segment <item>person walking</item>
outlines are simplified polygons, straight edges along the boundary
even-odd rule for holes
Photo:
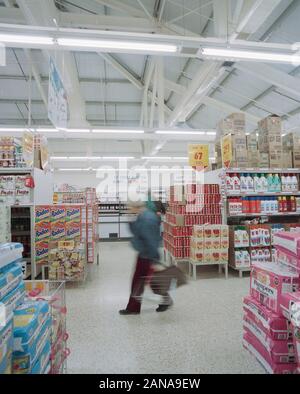
[[[141,309],[141,297],[144,291],[146,281],[156,269],[155,268],[160,259],[159,249],[161,242],[161,238],[160,229],[161,219],[157,212],[157,205],[149,199],[145,205],[143,202],[132,204],[131,210],[138,214],[136,221],[130,223],[130,228],[133,235],[131,242],[132,246],[138,253],[137,260],[131,286],[131,292],[126,309],[121,310],[118,312],[122,315],[135,315],[140,313]],[[158,312],[166,311],[171,304],[171,300],[168,305],[164,304],[159,306],[156,310]],[[164,300],[169,298],[166,294]]]

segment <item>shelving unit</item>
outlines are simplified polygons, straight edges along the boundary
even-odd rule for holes
[[[227,191],[226,186],[226,174],[273,174],[296,174],[298,181],[298,185],[300,185],[300,169],[290,168],[285,169],[269,168],[232,168],[226,169],[224,168],[220,170],[221,185],[223,200],[223,222],[229,225],[239,225],[243,219],[260,218],[264,218],[268,220],[270,224],[276,224],[289,223],[292,218],[296,220],[300,215],[300,211],[278,212],[273,212],[269,213],[261,212],[240,213],[230,214],[228,207],[228,198],[235,197],[245,198],[250,197],[269,197],[300,196],[300,190],[296,191],[265,192],[257,191],[251,191],[247,192],[241,191]],[[229,266],[238,272],[240,277],[242,277],[244,272],[250,272],[252,267],[237,267],[229,262]],[[267,247],[271,249],[272,245],[267,246],[263,244],[262,248]],[[235,249],[243,249],[243,247],[235,247]],[[256,248],[250,245],[248,248]]]

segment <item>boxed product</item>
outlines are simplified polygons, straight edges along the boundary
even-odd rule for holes
[[[30,374],[35,374],[33,375],[40,374],[48,374],[50,371],[51,367],[50,363],[51,351],[51,344],[49,339],[45,344],[44,348],[42,349],[41,354],[39,358],[33,367]]]
[[[257,262],[252,265],[251,274],[251,296],[273,311],[279,314],[280,312],[280,298],[283,293],[298,291],[299,287],[299,276],[287,268],[272,262],[268,263],[263,263]]]
[[[288,151],[283,151],[282,154],[282,168],[292,168],[293,166],[293,157],[292,152]]]
[[[66,231],[65,235],[67,240],[73,239],[77,238],[80,239],[81,233],[81,224],[78,222],[67,222],[66,225]]]
[[[52,222],[51,225],[51,241],[57,241],[62,239],[65,238],[66,234],[66,227],[65,223],[61,222],[57,221],[59,222]]]
[[[258,167],[261,168],[269,168],[269,153],[261,153],[260,151],[259,156]]]
[[[38,338],[43,330],[45,329],[45,325],[48,325],[49,321],[50,315],[49,303],[45,301],[28,301],[19,306],[14,312],[14,352],[21,352],[25,353],[29,352],[32,347],[34,343]]]
[[[257,300],[249,296],[244,298],[243,307],[245,314],[250,317],[263,332],[267,335],[274,340],[288,340],[292,335],[292,329],[290,324],[288,320],[274,313],[264,306],[260,304]]]
[[[23,277],[21,265],[17,263],[13,263],[13,264],[7,266],[2,270],[0,272],[0,301],[9,293],[15,289],[19,285],[22,280],[22,275]]]
[[[81,207],[77,207],[67,206],[66,209],[66,222],[80,222],[81,218]]]
[[[300,232],[292,231],[294,232],[279,232],[275,234],[274,235],[274,246],[282,248],[283,253],[284,252],[288,252],[294,256],[300,258]]]
[[[17,307],[19,305],[23,302],[24,302],[25,294],[25,286],[23,282],[23,280],[16,288],[4,297],[1,301],[4,305],[6,309],[6,315],[8,319],[13,316],[13,312]]]
[[[280,264],[283,265],[289,266],[290,267],[295,268],[296,271],[300,272],[300,262],[298,257],[291,253],[286,251],[280,247],[276,247],[275,252],[275,261]]]
[[[291,292],[289,293],[285,293],[281,295],[280,300],[280,311],[281,313],[286,319],[291,320],[292,316],[292,308],[295,303],[300,303],[300,292]]]
[[[0,244],[0,260],[2,264],[1,263],[2,266],[1,271],[7,266],[11,264],[13,262],[22,258],[22,254],[24,250],[24,246],[20,243],[14,242],[7,242],[9,243],[4,243]]]
[[[49,254],[49,242],[47,241],[39,241],[41,242],[36,242],[35,247],[35,259],[38,264],[41,264],[47,262]]]
[[[42,351],[45,347],[46,343],[50,341],[51,333],[51,318],[48,318],[44,323],[41,330],[39,334],[30,347],[25,350],[27,351],[13,351],[13,374],[26,374],[31,373],[33,367],[41,355]]]
[[[66,214],[66,208],[62,206],[51,206],[51,216],[50,221],[51,219],[51,224],[60,222],[63,223],[65,222]]]
[[[300,150],[300,137],[298,134],[294,133],[289,133],[285,135],[282,138],[283,149],[288,151],[299,150]]]
[[[233,251],[233,255],[231,252],[230,259],[231,265],[232,265],[237,268],[249,268],[251,264],[251,260],[250,255],[248,250],[239,249]]]
[[[14,190],[15,188],[15,176],[13,175],[4,175],[0,176],[0,189],[3,190]]]
[[[286,364],[281,363],[279,364],[273,361],[268,351],[254,335],[252,335],[248,332],[245,332],[243,338],[243,345],[257,360],[265,369],[268,373],[273,374],[293,374],[297,368],[296,364],[290,363],[284,363]]]
[[[37,242],[44,241],[42,240],[48,241],[50,238],[52,234],[50,224],[49,222],[40,222],[35,224],[35,241]]]
[[[28,188],[25,185],[25,183],[27,176],[25,175],[19,175],[15,176],[15,189],[18,190],[16,189],[23,190]]]
[[[281,135],[271,134],[261,134],[259,135],[258,144],[258,148],[260,152],[264,152],[271,153],[274,151],[282,152],[282,144]]]
[[[278,150],[279,151],[272,150],[274,151],[270,151],[269,156],[269,164],[270,168],[282,168],[282,151]]]
[[[249,315],[245,315],[243,320],[243,324],[244,332],[248,334],[248,333],[261,343],[259,344],[267,351],[271,358],[274,363],[279,364],[286,363],[290,363],[295,364],[296,360],[295,348],[294,346],[293,339],[291,338],[287,340],[275,340],[268,336],[256,323]]]
[[[259,163],[260,159],[259,156],[259,152],[257,149],[256,151],[252,150],[248,150],[247,159],[249,168],[250,167],[259,167]]]
[[[14,205],[15,203],[15,194],[14,190],[0,190],[0,203],[6,205]]]
[[[15,204],[18,205],[23,205],[30,204],[31,200],[31,196],[30,189],[24,190],[26,189],[17,189],[15,192]]]
[[[13,339],[13,320],[11,319],[3,328],[0,324],[0,375],[3,374],[10,374],[11,372],[12,357]]]
[[[35,221],[36,223],[43,222],[45,223],[50,222],[51,212],[50,206],[38,206],[36,207],[35,208]]]
[[[296,150],[293,150],[292,154],[293,168],[295,168],[299,169],[300,167],[300,149]]]
[[[281,135],[282,127],[282,123],[281,118],[275,115],[276,116],[269,116],[265,118],[258,122],[259,133],[263,132],[264,133]]]

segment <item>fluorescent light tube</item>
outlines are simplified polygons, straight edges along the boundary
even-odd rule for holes
[[[144,133],[144,130],[136,130],[118,129],[93,129],[92,132],[95,133],[121,133],[136,134],[140,134]]]
[[[143,160],[170,160],[173,158],[169,157],[164,157],[152,156],[150,157],[142,157]]]
[[[206,132],[206,135],[216,135],[216,132],[214,131],[210,131]]]
[[[107,160],[120,160],[122,159],[131,160],[136,158],[132,156],[130,157],[124,157],[126,156],[122,157],[109,157],[107,156],[105,157],[106,156],[102,157],[102,159]]]
[[[72,160],[89,160],[90,158],[86,156],[69,156],[69,159]]]
[[[54,45],[54,41],[52,37],[43,36],[27,35],[7,34],[0,34],[0,42],[6,44],[14,43],[27,44],[35,44],[50,45]]]
[[[91,169],[89,168],[61,168],[57,170],[61,171],[88,171]]]
[[[11,128],[7,127],[9,128],[0,128],[0,132],[22,132],[28,130],[25,128]]]
[[[58,45],[65,46],[78,47],[82,47],[102,49],[130,50],[146,52],[163,52],[174,53],[178,51],[178,47],[176,45],[168,44],[153,43],[143,42],[108,40],[87,39],[73,38],[66,38],[62,37],[57,39]]]
[[[64,156],[51,156],[50,159],[55,160],[68,160],[68,157]]]
[[[157,134],[163,134],[180,135],[205,135],[206,132],[204,131],[188,131],[190,130],[183,131],[178,131],[158,130],[154,132]]]
[[[37,128],[36,131],[39,132],[58,132],[58,130],[53,128],[52,129],[48,128]]]
[[[88,133],[91,131],[88,129],[61,129],[69,133]]]
[[[201,54],[205,56],[216,58],[220,58],[230,60],[255,60],[270,61],[287,63],[291,63],[300,62],[300,56],[298,55],[279,53],[266,52],[254,51],[241,50],[216,48],[202,48]]]
[[[171,159],[176,160],[188,160],[188,157],[174,157]]]

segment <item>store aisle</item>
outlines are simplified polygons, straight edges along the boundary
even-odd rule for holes
[[[150,303],[145,304],[142,315],[136,316],[120,316],[117,311],[126,306],[132,269],[135,255],[128,243],[101,243],[100,266],[90,266],[91,272],[84,286],[75,286],[67,290],[69,345],[71,353],[68,363],[68,373],[265,373],[258,363],[242,347],[242,296],[249,294],[249,278],[240,279],[232,276],[226,281],[223,276],[218,276],[214,266],[205,273],[205,279],[193,281],[177,291],[174,308],[164,313],[155,313],[155,306]]]

